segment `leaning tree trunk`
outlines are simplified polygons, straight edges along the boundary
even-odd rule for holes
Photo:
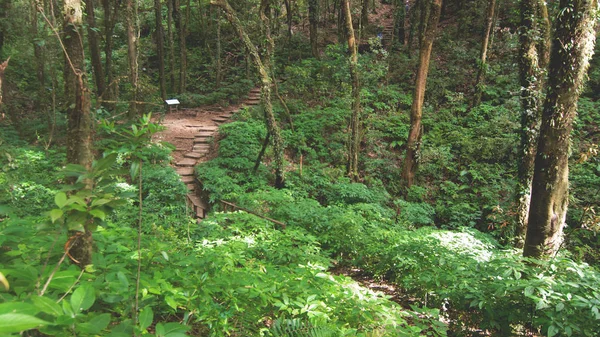
[[[536,41],[548,38],[544,32],[549,30],[549,23],[548,19],[538,21],[536,8],[546,7],[545,2],[540,0],[522,0],[520,4],[521,10],[521,25],[519,33],[520,38],[519,65],[521,92],[521,103],[520,158],[518,168],[518,176],[516,190],[517,199],[515,237],[515,245],[519,248],[523,248],[530,204],[531,190],[531,184],[539,132],[539,125],[541,117],[541,103],[545,72],[548,58],[547,54],[540,50]],[[548,46],[550,40],[546,40],[541,46]],[[547,10],[540,11],[547,14]]]
[[[494,18],[494,12],[496,4],[496,0],[489,0],[487,9],[486,13],[486,23],[484,31],[480,54],[479,67],[476,79],[475,86],[475,91],[472,104],[472,107],[476,107],[480,104],[483,88],[483,84],[487,66],[486,62],[487,62],[488,45],[490,38],[490,34],[492,30]]]
[[[407,148],[402,175],[406,187],[412,186],[418,165],[422,135],[422,126],[421,122],[422,116],[422,109],[432,48],[435,37],[441,10],[442,0],[431,0],[428,22],[420,44],[419,59],[419,64],[416,76],[415,87],[413,94],[413,100],[411,108],[411,125],[407,142]]]
[[[65,49],[65,84],[70,86],[67,90],[71,104],[67,110],[67,162],[79,164],[89,169],[93,161],[92,146],[92,123],[89,91],[87,85],[85,70],[85,62],[82,37],[83,31],[82,4],[80,0],[66,0],[64,4],[63,42]],[[70,250],[70,255],[82,269],[91,262],[92,254],[92,236],[89,224],[85,222],[83,234],[77,235]],[[70,233],[71,237],[76,236]]]
[[[312,54],[314,58],[319,58],[318,43],[318,0],[308,0],[309,28],[309,34]]]
[[[156,45],[157,54],[159,70],[159,86],[161,97],[163,101],[167,98],[166,90],[165,67],[164,37],[164,33],[162,23],[162,7],[161,0],[154,0],[155,19]]]
[[[126,5],[126,25],[127,37],[129,73],[129,78],[132,88],[130,105],[128,117],[131,119],[135,118],[138,114],[137,96],[138,94],[138,73],[137,50],[137,31],[136,27],[137,9],[137,2],[134,0],[127,0]]]
[[[568,164],[569,144],[573,120],[576,114],[577,102],[583,85],[590,59],[594,49],[597,0],[561,0],[551,50],[547,88],[543,111],[533,177],[531,201],[526,238],[523,255],[528,257],[547,258],[556,254],[562,242],[562,236],[568,203]]]
[[[274,115],[271,100],[271,92],[272,80],[270,74],[270,70],[265,67],[257,49],[246,33],[234,10],[232,9],[227,0],[211,0],[211,4],[222,8],[228,20],[232,25],[248,51],[254,62],[259,72],[261,79],[261,99],[265,112],[268,131],[271,135],[273,139],[275,170],[276,179],[275,184],[278,187],[282,187],[285,181],[284,170],[284,147],[280,129]]]
[[[352,112],[350,126],[351,134],[349,143],[348,176],[354,181],[358,181],[359,177],[358,168],[358,159],[360,143],[360,117],[360,93],[358,69],[358,61],[356,40],[352,23],[352,19],[349,0],[343,0],[342,6],[344,10],[345,15],[348,49],[351,56],[349,64],[350,75],[352,84]]]
[[[95,17],[94,12],[95,8],[94,0],[87,0],[85,4],[87,23],[88,39],[93,71],[96,87],[96,96],[101,97],[105,89],[105,79],[102,64]]]

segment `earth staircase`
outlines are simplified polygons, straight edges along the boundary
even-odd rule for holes
[[[196,178],[194,172],[194,168],[196,164],[204,160],[210,151],[210,146],[212,139],[217,133],[220,125],[229,121],[231,117],[236,111],[217,114],[212,118],[214,125],[208,125],[205,123],[195,125],[191,124],[186,126],[191,127],[196,127],[197,130],[193,137],[193,145],[191,149],[187,149],[183,159],[176,163],[176,172],[180,175],[181,179],[186,185],[188,189],[187,200],[189,206],[198,221],[206,217],[209,207],[208,203],[204,201],[201,195],[201,183]],[[251,89],[247,98],[239,107],[254,106],[260,104],[260,87]]]

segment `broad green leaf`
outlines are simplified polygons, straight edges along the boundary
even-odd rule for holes
[[[156,337],[184,337],[186,336],[185,332],[189,331],[189,327],[182,325],[178,323],[170,322],[172,323],[165,323],[167,324],[159,323],[156,326]]]
[[[64,213],[63,212],[61,209],[54,209],[50,211],[50,217],[53,224],[57,219],[58,219],[62,217]]]
[[[105,220],[106,216],[105,212],[102,211],[98,209],[93,209],[89,211],[90,214],[97,218],[102,219],[100,220]]]
[[[56,302],[56,301],[51,299],[47,297],[39,296],[33,296],[32,299],[33,302],[36,307],[43,312],[51,315],[56,317],[63,314],[63,310],[61,308]]]
[[[49,325],[50,323],[33,316],[24,314],[16,313],[8,313],[0,315],[0,333],[5,334],[12,333],[16,333],[27,330],[40,327],[45,325]]]
[[[91,286],[87,285],[83,285],[76,289],[73,293],[71,297],[71,305],[75,313],[88,309],[92,306],[95,301],[95,294],[94,290]]]
[[[112,201],[111,199],[107,199],[101,198],[103,199],[96,199],[92,201],[91,206],[94,207],[103,205],[108,203]]]
[[[162,251],[161,252],[162,255],[166,261],[169,261],[169,257],[167,253],[168,252]]]
[[[66,193],[62,192],[58,192],[55,196],[55,203],[59,208],[63,208],[66,205],[67,199]]]
[[[15,313],[25,314],[29,315],[33,315],[37,314],[40,310],[33,305],[28,303],[20,302],[8,302],[0,304],[0,314]]]
[[[550,325],[549,329],[548,327],[548,331],[547,335],[548,337],[552,337],[556,335],[559,331],[558,327],[557,327],[554,325]]]
[[[2,284],[4,286],[5,290],[9,290],[10,288],[10,286],[8,281],[3,274],[3,273],[0,272],[0,284]]]
[[[177,306],[177,302],[172,298],[174,297],[169,296],[165,296],[165,300],[168,305],[175,310],[177,310],[178,304]]]
[[[109,313],[105,313],[94,317],[88,322],[76,324],[77,330],[87,333],[92,334],[97,334],[108,326],[110,322],[110,317],[111,317]]]
[[[151,308],[152,307],[146,307],[140,312],[139,317],[139,324],[141,329],[143,330],[150,326],[152,324],[153,318],[153,312]]]
[[[97,172],[105,170],[111,167],[115,162],[117,158],[117,154],[115,153],[111,153],[105,157],[98,160],[95,164],[93,168],[95,172]]]
[[[565,306],[564,303],[560,302],[556,305],[556,311],[559,312],[557,311],[561,311],[563,310]]]
[[[135,179],[136,178],[138,173],[139,173],[139,164],[137,161],[133,161],[130,168],[130,175],[131,179]]]

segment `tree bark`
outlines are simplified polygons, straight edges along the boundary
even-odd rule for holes
[[[519,59],[519,67],[521,90],[521,104],[520,157],[518,169],[518,176],[516,190],[516,212],[515,245],[519,248],[523,248],[527,224],[527,219],[529,211],[531,194],[531,185],[540,124],[541,114],[542,93],[544,84],[545,69],[548,63],[548,53],[540,50],[539,46],[549,46],[549,21],[547,17],[538,21],[536,13],[543,12],[547,13],[545,2],[538,0],[522,0],[520,4],[521,18],[521,25],[519,33],[520,42]],[[536,41],[548,39],[544,43]]]
[[[3,87],[4,73],[8,65],[8,63],[10,59],[10,56],[8,59],[1,63],[0,64],[0,106],[2,105],[3,93]]]
[[[367,26],[368,24],[368,14],[369,0],[362,0],[361,15],[361,25],[363,28]]]
[[[423,33],[423,38],[420,44],[419,57],[419,64],[416,76],[415,87],[413,94],[413,100],[411,108],[411,125],[407,142],[407,148],[402,175],[406,187],[412,187],[419,160],[422,135],[422,126],[421,122],[422,116],[422,109],[432,48],[436,33],[441,10],[442,0],[431,0],[427,25]]]
[[[216,48],[216,58],[215,56],[216,66],[215,76],[216,78],[216,88],[219,89],[221,85],[222,72],[221,51],[221,17],[220,12],[217,12],[217,25]]]
[[[180,52],[179,59],[179,77],[178,88],[177,92],[180,94],[185,92],[186,88],[187,56],[186,46],[187,22],[187,14],[189,10],[189,3],[187,4],[185,12],[182,11],[181,6],[180,0],[174,0],[174,4],[173,11],[176,27],[178,29],[179,51]]]
[[[487,59],[488,45],[490,37],[491,32],[493,27],[494,12],[496,4],[496,0],[489,0],[486,13],[486,23],[484,28],[482,45],[481,46],[479,67],[476,79],[472,107],[476,107],[480,104],[483,88],[483,84],[485,76],[487,65]]]
[[[312,54],[314,58],[319,58],[318,43],[318,0],[308,0],[309,24],[309,34]]]
[[[264,108],[268,131],[273,139],[275,172],[276,177],[275,184],[276,187],[283,187],[285,183],[284,160],[283,156],[284,152],[283,140],[281,136],[280,128],[274,116],[271,98],[271,91],[272,81],[270,71],[261,59],[258,50],[246,33],[234,10],[232,9],[227,0],[211,0],[212,5],[220,7],[224,12],[228,20],[232,25],[248,51],[254,62],[259,72],[261,79],[261,102]],[[269,0],[261,0],[261,9],[263,9],[269,4]],[[261,10],[261,18],[266,14]]]
[[[137,98],[138,92],[138,70],[137,53],[138,43],[136,19],[137,17],[137,2],[134,0],[126,0],[126,25],[127,37],[129,73],[129,79],[132,87],[131,90],[131,97],[128,117],[131,119],[135,118],[138,114]]]
[[[65,83],[68,87],[69,97],[71,104],[67,110],[67,162],[81,165],[89,169],[93,161],[92,146],[92,124],[90,98],[85,71],[83,41],[83,17],[81,0],[65,0],[64,5],[63,44],[65,48]],[[85,240],[81,240],[77,249],[71,251],[71,255],[77,260],[82,268],[91,263],[92,253],[92,245],[91,232],[86,222],[84,236]]]
[[[349,144],[348,175],[353,181],[358,181],[359,177],[358,168],[358,156],[360,149],[360,87],[358,71],[358,63],[357,46],[353,27],[349,0],[343,0],[342,6],[344,10],[346,25],[347,40],[349,53],[350,53],[349,68],[352,85],[352,113],[350,123],[350,128],[351,132]]]
[[[95,83],[96,85],[96,96],[101,97],[105,90],[105,78],[101,59],[99,43],[94,10],[95,10],[95,5],[94,0],[87,0],[85,3],[86,15],[87,23],[88,41],[90,52]]]
[[[560,0],[556,28],[552,43],[547,90],[544,105],[532,185],[532,192],[527,231],[523,255],[527,257],[547,258],[556,254],[562,242],[562,236],[568,203],[568,161],[570,134],[577,107],[577,102],[583,85],[590,59],[594,49],[595,35],[595,15],[598,5],[596,0]]]
[[[159,70],[159,85],[161,97],[163,101],[167,99],[166,89],[165,68],[164,41],[164,33],[162,23],[162,7],[161,0],[154,0],[155,20],[155,26],[156,46],[158,62]]]

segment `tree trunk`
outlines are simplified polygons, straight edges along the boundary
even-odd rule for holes
[[[475,86],[475,91],[472,104],[472,107],[477,107],[480,103],[483,89],[484,81],[487,65],[487,59],[488,45],[491,31],[493,26],[494,12],[496,4],[496,0],[489,0],[487,9],[486,13],[486,22],[483,34],[483,39],[481,47],[479,67],[476,79]]]
[[[65,49],[65,84],[71,86],[67,88],[69,95],[70,104],[67,110],[67,162],[81,165],[89,169],[93,161],[92,146],[92,124],[90,100],[85,71],[85,62],[82,37],[83,31],[82,4],[80,0],[65,0],[64,7],[63,42]],[[71,251],[71,255],[77,260],[82,268],[91,263],[92,253],[92,244],[91,233],[86,222],[84,237],[88,239],[79,241],[79,248]]]
[[[220,12],[217,12],[217,24],[216,47],[216,58],[215,56],[216,64],[216,72],[215,70],[216,76],[215,74],[216,80],[216,88],[219,89],[221,85],[222,70],[221,55],[221,17]]]
[[[415,87],[413,94],[413,100],[411,108],[411,125],[407,142],[407,148],[402,177],[407,187],[412,186],[418,165],[422,135],[422,127],[421,123],[422,115],[422,109],[432,48],[435,37],[440,14],[441,10],[442,0],[431,0],[429,13],[430,12],[426,28],[423,34],[423,38],[420,44],[419,57],[419,64],[416,76]]]
[[[561,0],[560,2],[551,52],[548,81],[535,163],[527,231],[523,255],[528,257],[547,258],[556,254],[562,242],[562,236],[568,203],[568,160],[570,135],[577,108],[577,101],[581,92],[591,56],[594,49],[595,35],[594,31],[597,0]]]
[[[180,53],[179,58],[179,77],[178,88],[177,92],[180,94],[186,91],[186,86],[187,57],[186,45],[187,15],[189,9],[189,2],[184,13],[182,10],[180,0],[174,0],[174,6],[173,11],[175,22],[176,28],[178,29],[179,45],[179,49]]]
[[[116,100],[116,89],[117,85],[114,81],[113,74],[112,57],[114,24],[116,21],[118,13],[118,6],[113,3],[113,12],[111,15],[111,0],[103,0],[104,18],[105,42],[105,65],[104,70],[106,74],[106,80],[107,84],[106,91],[102,93],[102,99],[112,101]],[[113,106],[112,103],[107,106]]]
[[[8,65],[10,58],[8,58],[8,59],[1,63],[0,64],[0,106],[2,105],[3,93],[3,86],[4,73]]]
[[[45,84],[46,80],[45,63],[45,56],[43,44],[38,42],[41,37],[39,30],[38,23],[38,5],[36,2],[32,2],[32,27],[31,25],[33,40],[33,44],[34,54],[36,62],[36,73],[38,89],[38,93],[35,99],[36,108],[39,110],[46,110],[43,106],[44,99],[46,96],[46,91]]]
[[[89,47],[93,71],[96,87],[96,96],[101,97],[105,90],[105,78],[101,58],[95,17],[94,11],[95,9],[95,5],[94,0],[87,0],[85,4]]]
[[[348,176],[354,181],[358,181],[359,177],[358,168],[358,158],[360,143],[360,93],[358,69],[358,60],[356,40],[352,23],[349,0],[343,0],[342,6],[344,10],[345,15],[348,49],[351,56],[350,58],[349,67],[352,85],[352,112],[350,126],[351,134],[349,143]]]
[[[173,0],[166,0],[167,4],[167,36],[169,55],[169,73],[170,91],[173,92],[175,91],[175,58],[174,49],[175,51],[174,43],[173,20]]]
[[[523,248],[527,224],[527,219],[530,205],[531,191],[531,184],[539,132],[539,125],[541,117],[541,99],[544,83],[543,79],[547,65],[548,54],[540,51],[537,44],[538,40],[549,38],[544,32],[549,30],[549,20],[537,21],[536,8],[545,7],[545,2],[538,0],[522,0],[520,4],[521,17],[519,61],[521,92],[521,105],[520,156],[516,193],[517,199],[515,237],[515,245],[519,248]],[[549,46],[549,40],[546,41],[542,46]],[[541,11],[547,14],[547,9]]]
[[[368,14],[369,0],[362,0],[361,15],[361,25],[363,28],[364,29],[368,24]]]
[[[132,88],[129,112],[128,117],[132,119],[138,116],[137,96],[138,94],[138,73],[137,50],[137,27],[136,23],[137,15],[137,2],[134,0],[126,0],[126,25],[127,37],[129,73],[129,78]]]
[[[159,70],[159,86],[161,97],[163,101],[167,99],[166,89],[165,68],[164,43],[164,35],[162,23],[162,5],[160,0],[154,0],[155,20],[155,29],[157,54]]]
[[[284,4],[286,9],[286,20],[288,36],[288,43],[292,42],[291,41],[292,35],[292,26],[293,18],[292,5],[291,0],[284,0]],[[310,19],[310,11],[311,1],[315,1],[314,0],[310,0],[309,3],[309,21]],[[311,38],[311,44],[312,42],[312,36]]]
[[[318,43],[318,0],[308,0],[309,24],[309,32],[312,55],[316,58],[319,58]]]
[[[278,124],[275,118],[271,101],[271,91],[272,81],[270,73],[270,69],[266,68],[260,57],[258,50],[244,30],[242,25],[234,11],[229,4],[227,0],[211,0],[211,4],[222,8],[228,20],[232,25],[248,51],[258,69],[261,79],[261,102],[263,105],[267,122],[267,128],[273,139],[275,170],[276,179],[275,184],[278,187],[283,187],[285,182],[284,169],[284,160],[283,156],[284,152],[283,140],[281,136],[281,132]],[[261,8],[265,8],[264,3],[268,4],[268,0],[263,0],[261,3]],[[261,18],[266,14],[261,10]]]

